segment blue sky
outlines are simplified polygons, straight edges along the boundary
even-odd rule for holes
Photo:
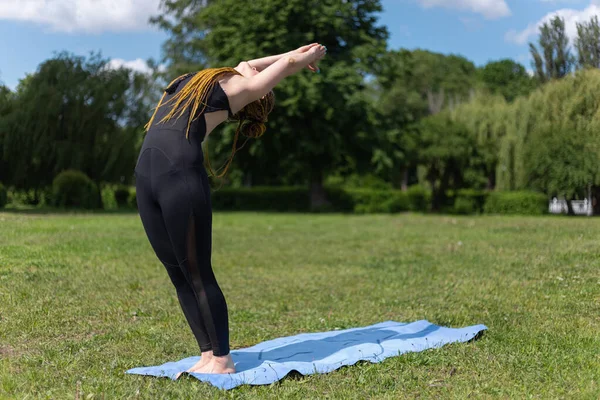
[[[147,23],[149,16],[156,14],[160,0],[0,0],[0,81],[12,88],[28,73],[34,72],[40,63],[63,50],[86,56],[92,51],[99,51],[116,65],[124,64],[143,71],[147,58],[159,59],[165,35]],[[381,14],[380,23],[387,26],[390,33],[389,48],[421,48],[438,52],[460,54],[481,65],[493,59],[512,58],[531,68],[527,43],[536,39],[537,26],[557,13],[565,18],[570,36],[575,34],[575,22],[588,20],[591,16],[600,14],[600,0],[381,0],[385,11]]]

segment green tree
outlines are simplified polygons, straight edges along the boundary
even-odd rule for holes
[[[480,80],[487,89],[493,94],[498,94],[503,96],[506,101],[511,102],[515,100],[518,96],[527,95],[535,88],[535,81],[527,72],[524,66],[510,59],[504,59],[502,60],[490,62],[478,70],[478,75]]]
[[[575,40],[575,46],[577,50],[578,60],[577,64],[578,68],[600,68],[600,26],[598,16],[594,16],[588,22],[576,23],[577,31],[577,37]]]
[[[469,166],[470,158],[476,156],[476,146],[474,138],[470,135],[469,130],[459,122],[452,118],[449,112],[444,112],[424,118],[419,125],[420,134],[419,139],[419,162],[425,169],[426,177],[432,189],[432,210],[439,211],[445,206],[448,189],[459,189],[465,186],[465,174]]]
[[[281,183],[283,173],[291,183],[310,183],[312,205],[318,206],[326,202],[322,182],[327,173],[344,165],[357,165],[369,156],[370,128],[370,98],[366,91],[365,77],[376,70],[379,58],[385,53],[387,33],[385,28],[377,25],[377,13],[382,10],[379,0],[338,0],[334,1],[302,0],[258,0],[251,2],[242,2],[235,0],[215,0],[203,5],[200,1],[186,0],[173,0],[164,3],[164,15],[154,20],[171,35],[165,44],[165,57],[172,76],[183,71],[182,65],[188,70],[212,66],[235,65],[242,60],[289,51],[305,44],[317,41],[327,46],[329,55],[322,64],[320,75],[301,73],[287,79],[275,90],[278,105],[270,118],[267,134],[260,140],[249,144],[246,151],[238,153],[235,162],[244,175],[251,175],[254,183]],[[231,150],[232,131],[211,134],[208,143],[211,153],[226,154]]]
[[[475,85],[475,65],[464,58],[454,55],[447,55],[420,50],[412,51],[401,50],[388,52],[381,61],[377,73],[378,91],[377,108],[378,116],[375,130],[378,140],[374,148],[373,161],[376,171],[382,177],[394,183],[396,187],[405,188],[417,178],[413,176],[418,159],[419,131],[415,125],[428,114],[435,114],[445,109],[456,107],[469,99]]]
[[[600,72],[596,70],[578,71],[574,76],[548,84],[536,91],[528,98],[518,100],[508,108],[506,121],[507,131],[500,146],[498,176],[498,187],[504,190],[535,190],[554,196],[563,196],[568,199],[585,197],[590,185],[600,185],[600,169],[597,162],[600,157],[600,119],[598,115],[600,104],[597,93],[600,88]]]
[[[529,44],[537,79],[542,83],[549,81],[549,80],[562,78],[571,72],[574,61],[569,44],[569,40],[566,32],[564,19],[556,15],[549,23],[544,23],[540,28],[539,44],[540,50],[532,43]]]
[[[58,173],[66,169],[76,169],[82,171],[95,181],[117,182],[131,179],[136,157],[136,146],[141,135],[143,123],[149,118],[149,106],[139,104],[145,93],[149,92],[145,78],[126,69],[112,69],[107,67],[107,61],[94,54],[88,59],[63,53],[41,64],[36,72],[22,80],[17,89],[13,107],[3,123],[5,135],[3,143],[4,159],[9,165],[8,172],[15,187],[27,189],[37,189],[47,187]]]
[[[467,186],[475,188],[480,188],[484,187],[489,190],[494,189],[496,185],[496,172],[501,142],[506,133],[506,125],[507,107],[505,99],[501,95],[479,94],[471,102],[463,104],[453,110],[453,118],[468,130],[470,138],[475,142],[476,152],[469,156],[468,169],[465,179]]]
[[[15,102],[14,95],[9,88],[0,85],[0,182],[7,184],[11,184],[12,178],[9,172],[10,170],[8,162],[8,150],[5,143],[6,143],[10,128],[7,122],[7,116],[13,111]]]

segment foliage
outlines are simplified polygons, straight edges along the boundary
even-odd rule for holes
[[[377,189],[329,187],[325,188],[330,202],[329,206],[320,208],[316,210],[312,210],[309,202],[310,196],[309,190],[304,187],[265,187],[243,188],[224,188],[212,192],[212,203],[215,210],[240,211],[261,211],[302,212],[314,211],[325,212],[390,213],[405,211],[409,210],[408,198],[406,193],[396,190],[385,190]]]
[[[8,192],[6,187],[0,182],[0,209],[4,207],[7,203],[8,201]]]
[[[108,62],[97,54],[86,58],[62,53],[42,63],[36,72],[21,81],[16,93],[9,95],[11,106],[3,106],[8,96],[0,94],[0,114],[5,114],[0,120],[0,140],[3,168],[1,174],[6,183],[19,189],[40,188],[49,185],[56,174],[65,169],[78,169],[97,182],[118,182],[122,180],[130,181],[140,143],[142,125],[147,120],[149,109],[147,102],[151,100],[151,81],[143,75],[124,69],[113,69],[108,67]]]
[[[539,30],[539,49],[532,43],[529,44],[536,76],[539,82],[544,83],[554,79],[564,78],[571,71],[575,61],[574,57],[571,53],[568,36],[567,36],[564,19],[556,15],[550,22],[543,23]]]
[[[409,204],[409,209],[412,211],[421,212],[425,212],[429,211],[430,206],[431,202],[431,191],[427,189],[421,185],[413,185],[408,188],[407,193]]]
[[[580,197],[587,193],[588,185],[600,185],[600,169],[598,165],[600,142],[600,101],[597,94],[600,89],[600,72],[596,70],[580,71],[575,75],[550,84],[535,92],[527,99],[520,100],[512,106],[507,119],[507,133],[501,144],[498,173],[499,188],[503,190],[536,190],[552,196]]]
[[[101,202],[100,193],[96,184],[86,175],[83,172],[75,170],[65,170],[57,175],[52,184],[53,189],[52,194],[52,201],[54,206],[66,208],[67,207],[89,209],[100,208]]]
[[[535,87],[535,81],[527,72],[524,66],[510,59],[504,59],[502,60],[490,62],[478,70],[478,77],[491,94],[497,94],[503,96],[507,102],[511,102],[520,96],[528,95]]]
[[[600,26],[598,16],[594,15],[588,22],[576,22],[577,34],[575,41],[575,46],[577,50],[577,65],[579,69],[588,68],[600,68]]]
[[[512,192],[494,192],[489,195],[485,204],[485,212],[489,214],[508,214],[531,215],[541,215],[548,212],[548,196],[538,192],[520,191]]]

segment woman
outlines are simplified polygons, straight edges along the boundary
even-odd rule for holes
[[[234,68],[209,69],[179,77],[168,86],[147,127],[147,133],[135,169],[138,208],[144,228],[156,256],[163,263],[174,286],[182,309],[200,348],[202,358],[187,372],[208,373],[235,373],[235,368],[230,354],[227,307],[224,296],[217,283],[211,267],[211,247],[212,215],[208,177],[203,165],[202,142],[215,127],[228,119],[239,121],[228,166],[235,152],[237,139],[240,133],[250,138],[260,137],[265,131],[265,122],[274,105],[273,89],[281,80],[305,68],[318,72],[317,63],[327,53],[324,46],[314,43],[285,54],[243,62]]]

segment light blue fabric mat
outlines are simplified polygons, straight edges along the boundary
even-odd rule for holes
[[[256,385],[271,384],[281,379],[294,370],[304,375],[330,372],[346,365],[352,365],[361,360],[377,363],[387,358],[409,352],[416,352],[439,347],[449,343],[466,342],[474,338],[481,332],[488,328],[482,324],[458,329],[441,327],[422,320],[413,323],[385,322],[365,327],[318,333],[306,333],[267,341],[248,348],[230,351],[237,371],[233,374],[204,374],[190,373],[189,375],[222,389],[231,389],[243,384]],[[157,366],[129,369],[126,373],[170,378],[174,380],[178,373],[185,371],[196,363],[201,357],[195,356]]]

